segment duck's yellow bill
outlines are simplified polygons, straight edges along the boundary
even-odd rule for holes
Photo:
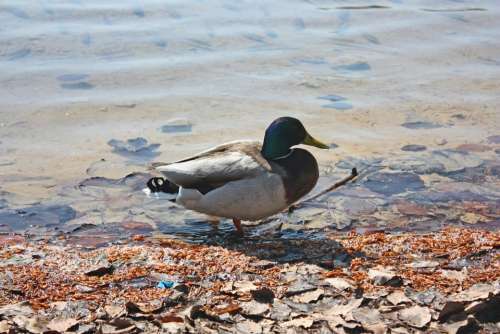
[[[312,146],[324,149],[328,149],[329,147],[329,146],[317,140],[308,134],[307,133],[305,140],[304,138],[303,144]]]

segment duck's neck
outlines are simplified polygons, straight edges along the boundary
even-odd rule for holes
[[[261,151],[263,157],[267,159],[272,160],[278,159],[288,155],[290,152],[290,145],[284,141],[277,138],[273,138],[274,136],[266,134]]]

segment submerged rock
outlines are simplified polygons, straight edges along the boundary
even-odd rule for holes
[[[423,145],[414,144],[410,144],[402,147],[401,148],[402,151],[415,152],[425,151],[427,148],[427,147]]]
[[[402,126],[409,129],[417,129],[415,130],[422,129],[433,129],[440,128],[443,126],[438,124],[425,121],[417,121],[413,122],[406,122],[400,125]]]
[[[114,153],[121,155],[128,158],[135,159],[140,159],[149,160],[159,155],[160,153],[156,151],[159,148],[160,144],[148,144],[148,141],[144,138],[139,137],[135,138],[126,140],[128,141],[123,141],[115,139],[108,140],[108,145],[112,147]]]
[[[393,173],[381,172],[369,176],[363,184],[366,187],[370,190],[375,192],[390,196],[410,191],[416,191],[425,189],[424,183],[417,174],[405,172],[397,172]]]
[[[164,133],[187,133],[192,132],[192,124],[189,120],[182,118],[177,118],[169,121],[165,124],[166,125],[161,126],[160,131]]]
[[[336,66],[333,68],[335,69],[343,71],[366,71],[371,70],[371,66],[366,62],[360,62],[357,62],[349,64]]]

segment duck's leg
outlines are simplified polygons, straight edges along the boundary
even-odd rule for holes
[[[210,225],[211,225],[214,232],[216,232],[218,231],[218,227],[220,222],[220,219],[216,217],[213,217],[209,216],[207,220]]]
[[[239,235],[244,235],[244,233],[243,229],[241,225],[241,220],[234,218],[233,217],[233,222],[237,231]]]

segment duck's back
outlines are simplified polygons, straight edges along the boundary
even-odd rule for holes
[[[159,171],[171,182],[181,187],[197,189],[204,194],[229,182],[246,178],[251,178],[270,169],[270,165],[262,156],[260,152],[261,148],[261,143],[257,141],[234,141],[213,148],[188,158],[173,163],[165,164],[154,164],[155,169]]]

